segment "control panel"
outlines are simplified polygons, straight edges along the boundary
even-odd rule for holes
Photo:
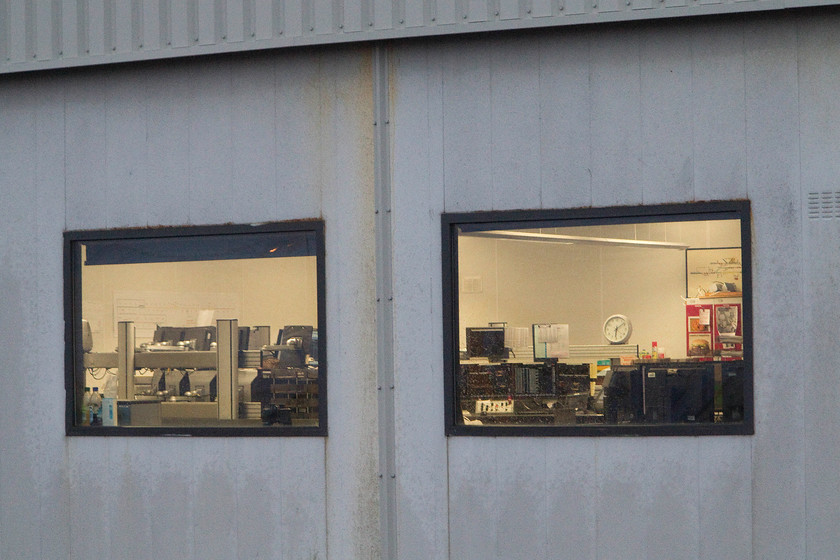
[[[514,403],[513,399],[506,399],[502,400],[490,399],[484,400],[480,399],[475,402],[475,414],[513,414],[514,410]]]

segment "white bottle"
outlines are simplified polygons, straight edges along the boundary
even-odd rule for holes
[[[114,374],[108,374],[106,382],[103,390],[101,414],[102,420],[102,425],[107,426],[114,426],[118,425],[117,418],[117,403],[118,387],[117,376]]]
[[[90,397],[89,407],[90,413],[90,425],[101,425],[102,421],[101,412],[102,398],[98,391],[98,387],[94,387],[93,392]]]
[[[104,397],[102,400],[102,426],[114,426],[118,425],[117,416],[117,399],[115,398]]]

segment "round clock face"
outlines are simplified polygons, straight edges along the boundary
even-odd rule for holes
[[[603,328],[603,333],[608,342],[612,344],[623,344],[629,339],[632,332],[632,326],[630,321],[626,316],[617,314],[609,317],[605,322]]]

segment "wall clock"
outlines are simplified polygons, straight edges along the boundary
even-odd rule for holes
[[[632,333],[632,324],[628,317],[620,314],[616,314],[607,318],[603,326],[603,332],[604,336],[610,344],[623,344],[629,339]]]

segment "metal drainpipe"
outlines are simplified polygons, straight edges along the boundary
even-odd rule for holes
[[[374,47],[373,62],[374,120],[375,219],[377,295],[376,317],[377,349],[379,475],[381,559],[386,560],[395,560],[397,555],[396,465],[394,349],[391,193],[389,88],[389,52],[385,43],[377,43]]]

